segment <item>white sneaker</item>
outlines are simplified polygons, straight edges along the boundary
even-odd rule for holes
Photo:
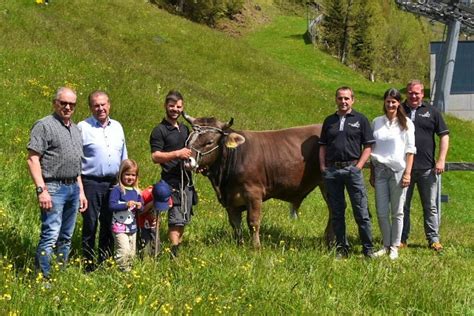
[[[391,260],[395,260],[398,259],[398,247],[394,246],[391,246],[390,249],[389,253],[389,257]]]
[[[381,257],[387,254],[389,250],[388,246],[383,248],[375,252],[374,255],[376,257]]]

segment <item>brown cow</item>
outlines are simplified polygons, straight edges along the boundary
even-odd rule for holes
[[[235,131],[230,129],[233,119],[226,123],[220,122],[214,118],[193,118],[183,113],[184,118],[192,125],[194,131],[189,136],[186,146],[194,151],[191,158],[186,165],[195,170],[199,168],[207,169],[206,175],[210,180],[220,203],[226,208],[231,226],[239,243],[243,242],[241,223],[243,210],[248,210],[247,215],[248,226],[252,233],[253,244],[256,249],[260,247],[259,231],[260,227],[262,202],[270,198],[274,198],[290,202],[292,214],[296,217],[297,211],[305,197],[318,185],[327,204],[326,194],[323,181],[319,167],[319,149],[318,142],[321,130],[321,125],[312,125],[272,131]],[[331,240],[333,235],[329,216],[325,233],[326,241]]]

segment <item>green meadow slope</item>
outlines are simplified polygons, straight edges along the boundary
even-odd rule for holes
[[[127,275],[119,273],[112,264],[91,274],[82,274],[80,260],[80,216],[74,239],[71,267],[54,278],[51,289],[47,289],[32,273],[34,250],[39,236],[39,222],[34,190],[26,168],[26,147],[31,124],[51,112],[51,99],[57,87],[67,85],[77,90],[79,97],[75,120],[81,120],[88,115],[86,95],[94,89],[103,89],[110,93],[112,101],[112,116],[124,125],[130,156],[140,164],[142,185],[152,184],[159,178],[159,168],[150,161],[148,135],[163,116],[162,100],[168,89],[179,89],[184,94],[187,110],[193,116],[215,116],[223,121],[234,117],[236,129],[274,129],[320,122],[334,110],[334,90],[341,85],[351,85],[356,92],[356,107],[370,118],[381,114],[381,96],[389,84],[372,83],[326,54],[304,43],[305,20],[299,17],[273,16],[270,23],[239,39],[169,14],[143,1],[52,0],[50,6],[39,6],[30,0],[0,2],[0,165],[0,313],[34,314],[83,313],[239,314],[392,313],[473,313],[474,219],[472,190],[473,173],[448,172],[443,177],[443,193],[449,194],[449,203],[443,205],[442,237],[447,249],[442,256],[436,256],[425,248],[419,202],[414,200],[413,247],[401,253],[400,260],[393,263],[386,260],[366,262],[357,255],[360,249],[355,226],[348,210],[348,227],[356,254],[345,262],[335,262],[321,241],[327,215],[319,192],[312,193],[302,205],[300,220],[289,221],[286,203],[271,200],[265,204],[262,232],[263,250],[257,253],[248,247],[235,247],[225,212],[219,204],[207,180],[201,176],[196,177],[201,199],[197,214],[187,232],[182,257],[172,263],[166,254],[155,260],[137,261],[133,273]],[[449,161],[474,161],[474,124],[446,116],[452,134]],[[380,238],[374,212],[374,236]],[[368,189],[373,210],[373,189]]]

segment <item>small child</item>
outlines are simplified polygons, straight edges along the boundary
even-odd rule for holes
[[[112,227],[112,232],[114,236],[115,248],[115,259],[121,270],[127,272],[131,270],[131,264],[136,252],[136,240],[137,224],[135,214],[143,208],[143,202],[138,185],[138,164],[133,160],[127,159],[121,162],[118,178],[118,184],[111,190],[109,201],[109,209],[113,212]]]
[[[157,220],[156,215],[153,209],[153,199],[152,192],[153,186],[150,186],[142,191],[142,195],[144,204],[143,212],[139,213],[137,218],[139,238],[138,243],[138,250],[139,254],[143,257],[148,256],[153,256],[158,249],[155,249],[156,238],[157,230]]]
[[[172,192],[170,186],[163,181],[161,181],[152,186],[148,187],[142,191],[142,195],[144,202],[144,207],[143,212],[139,213],[137,218],[139,233],[138,249],[142,256],[155,256],[160,253],[161,248],[159,235],[160,225],[160,212],[164,212],[171,208],[173,204],[171,196]]]

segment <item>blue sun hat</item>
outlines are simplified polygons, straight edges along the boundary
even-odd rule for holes
[[[170,187],[165,181],[161,180],[153,186],[152,195],[153,193],[154,207],[155,209],[161,211],[166,211],[172,206],[170,202],[170,200],[172,193],[171,187]]]

